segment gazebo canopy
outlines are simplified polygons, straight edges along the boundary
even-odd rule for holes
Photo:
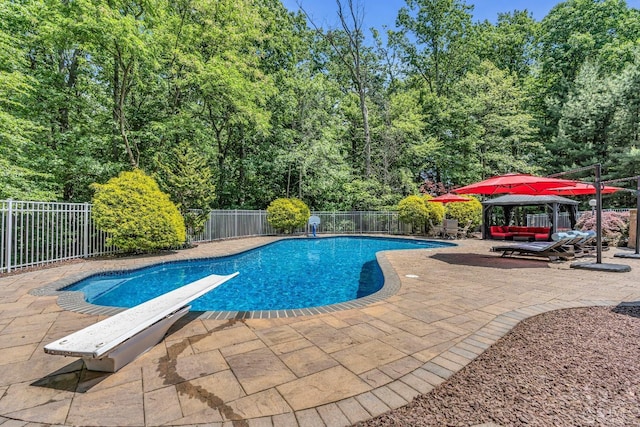
[[[527,206],[551,204],[555,203],[569,205],[578,205],[580,202],[560,196],[548,195],[512,195],[511,194],[481,201],[482,205],[489,206],[506,206],[510,205]]]
[[[550,213],[549,217],[551,224],[552,233],[558,232],[559,215],[562,205],[567,206],[570,214],[571,229],[575,224],[578,202],[574,200],[559,196],[551,195],[525,195],[510,194],[486,200],[481,202],[483,206],[483,214],[482,237],[489,238],[490,234],[489,230],[491,225],[493,209],[496,207],[503,207],[505,219],[508,223],[513,209],[518,209],[519,206],[545,206],[545,210],[549,209]]]

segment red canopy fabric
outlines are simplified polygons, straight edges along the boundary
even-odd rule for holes
[[[455,194],[451,193],[447,193],[427,200],[429,202],[449,203],[452,202],[467,202],[471,200],[471,199]]]
[[[588,195],[595,194],[596,190],[593,183],[589,183],[580,182],[574,186],[551,188],[544,190],[537,194],[550,195],[573,196],[582,195]],[[618,187],[608,186],[604,186],[600,189],[602,194],[611,194],[623,189]]]
[[[549,188],[570,187],[574,186],[579,182],[557,178],[540,177],[528,174],[517,174],[513,173],[494,177],[472,184],[452,190],[453,192],[461,194],[481,194],[486,195],[510,193],[511,194],[517,194],[536,195]]]

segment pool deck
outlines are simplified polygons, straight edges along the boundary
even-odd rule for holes
[[[33,291],[58,281],[101,270],[133,268],[158,262],[230,254],[274,240],[266,237],[201,244],[196,248],[160,256],[88,260],[18,274],[0,276],[0,425],[162,426],[169,425],[248,426],[346,426],[409,403],[415,396],[428,392],[469,363],[523,319],[551,310],[580,306],[607,305],[640,301],[640,260],[613,258],[616,248],[603,253],[603,262],[631,265],[632,272],[617,273],[570,269],[570,262],[550,263],[540,260],[503,258],[488,249],[496,243],[472,239],[456,241],[458,247],[385,252],[386,276],[401,283],[398,293],[361,307],[296,317],[215,319],[188,316],[171,329],[164,341],[114,374],[86,371],[80,359],[48,355],[43,352],[43,345],[104,318],[104,314],[84,314],[60,308],[56,296],[34,295]]]

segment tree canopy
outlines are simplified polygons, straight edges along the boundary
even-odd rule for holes
[[[0,180],[0,198],[86,202],[92,199],[92,183],[102,184],[122,172],[139,168],[158,178],[175,203],[183,207],[265,209],[274,199],[298,197],[314,209],[378,209],[396,205],[402,198],[418,194],[426,178],[442,184],[439,188],[464,185],[491,175],[513,172],[552,173],[602,162],[605,177],[636,175],[640,165],[640,12],[622,0],[567,0],[559,3],[539,22],[525,9],[497,15],[495,22],[473,22],[472,4],[463,0],[408,0],[397,12],[396,29],[367,29],[365,2],[338,0],[338,27],[319,27],[302,13],[290,13],[279,0],[109,0],[75,1],[25,0],[0,2]],[[198,190],[186,188],[196,181]]]

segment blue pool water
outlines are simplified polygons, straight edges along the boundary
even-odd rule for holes
[[[193,302],[191,310],[204,311],[232,311],[277,310],[314,307],[342,302],[370,295],[381,289],[384,281],[382,272],[376,260],[376,252],[387,250],[437,248],[453,245],[451,243],[420,240],[362,237],[333,237],[317,239],[296,238],[282,240],[235,255],[194,261],[184,261],[157,265],[129,272],[111,272],[93,276],[69,286],[65,290],[83,291],[87,302],[99,305],[122,307],[132,307],[181,286],[211,274],[225,275],[238,271],[239,275]]]

